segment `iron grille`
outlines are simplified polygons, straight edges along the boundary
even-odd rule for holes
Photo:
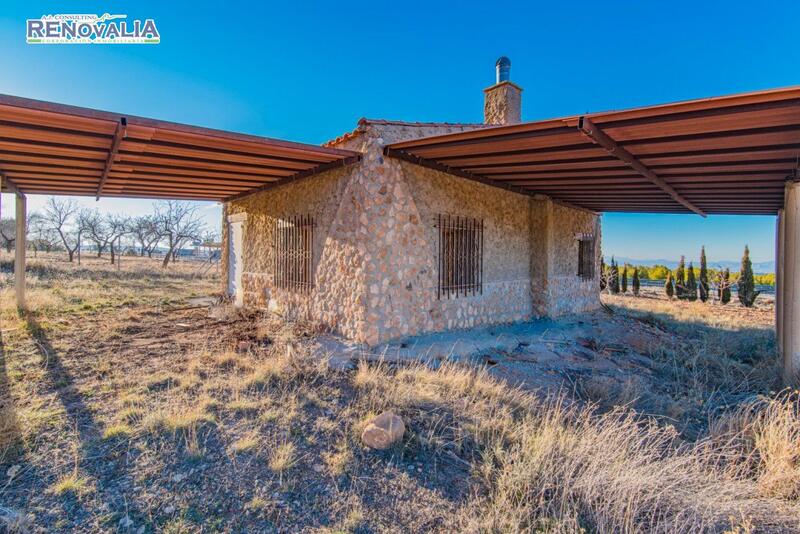
[[[309,293],[314,286],[312,266],[313,260],[313,231],[315,224],[313,217],[309,215],[301,215],[278,220],[274,236],[275,262],[275,286],[284,289],[301,293]]]
[[[484,227],[483,220],[473,218],[438,214],[439,242],[438,299],[445,297],[449,298],[454,297],[482,294],[483,240]]]
[[[590,239],[579,239],[578,262],[578,275],[584,279],[590,279],[594,278],[595,261],[594,246],[594,238]]]

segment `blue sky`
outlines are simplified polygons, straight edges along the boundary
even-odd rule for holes
[[[2,3],[0,15],[0,92],[16,95],[312,143],[323,142],[353,128],[361,116],[421,121],[480,122],[482,118],[482,89],[493,83],[493,63],[500,54],[512,58],[512,79],[523,87],[523,119],[530,120],[798,84],[800,80],[800,49],[796,41],[800,2],[701,2],[581,2],[536,4],[532,2],[312,2],[148,2],[50,2],[32,0]],[[772,260],[774,243],[774,217],[708,217],[605,214],[602,246],[607,254],[639,258],[674,258],[683,253],[692,256],[703,242],[713,259],[737,259],[747,242],[756,261]],[[38,46],[25,44],[25,19],[53,13],[105,13],[126,13],[131,18],[155,18],[162,42],[154,46]],[[149,201],[86,200],[87,205],[135,213],[149,210]],[[210,222],[219,223],[219,206],[211,204],[203,209]],[[35,209],[42,201],[32,197],[31,206]],[[4,194],[3,211],[10,207]]]

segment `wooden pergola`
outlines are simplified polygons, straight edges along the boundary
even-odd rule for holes
[[[5,95],[0,95],[0,191],[16,194],[17,251],[15,259],[16,292],[18,306],[25,307],[24,289],[26,194],[80,195],[85,196],[222,201],[273,187],[358,161],[361,155],[356,152],[260,137]]]
[[[308,176],[357,161],[361,155],[354,152],[113,113],[4,95],[0,95],[0,171],[4,176],[3,191],[17,191],[22,193],[140,198],[162,198],[219,201]]]
[[[526,194],[541,195],[598,212],[647,212],[713,214],[776,214],[783,206],[785,181],[796,179],[800,152],[800,87],[787,88],[618,111],[605,112],[470,131],[390,144],[385,150],[387,155],[474,180]]]

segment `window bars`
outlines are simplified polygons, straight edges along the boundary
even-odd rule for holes
[[[439,232],[439,253],[438,286],[437,295],[439,299],[471,295],[482,294],[483,274],[483,241],[484,227],[483,220],[468,217],[452,216],[448,214],[439,214],[437,220]]]
[[[579,245],[578,254],[578,276],[585,280],[593,279],[594,277],[595,264],[594,241],[593,237],[584,237],[578,240]]]
[[[279,288],[306,294],[314,288],[313,271],[313,231],[315,224],[313,217],[309,215],[301,215],[278,220],[275,229],[274,238],[275,286]]]

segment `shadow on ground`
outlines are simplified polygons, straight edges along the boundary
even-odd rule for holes
[[[82,396],[75,386],[74,380],[69,371],[63,364],[59,355],[53,346],[44,327],[38,321],[34,312],[19,312],[26,323],[27,328],[36,346],[41,358],[49,380],[70,420],[74,422],[85,457],[87,446],[98,437],[98,428],[91,410],[86,404]]]
[[[0,332],[0,463],[9,463],[14,461],[21,452],[22,442],[16,409],[11,392],[7,366],[7,356],[3,339],[2,332]]]

